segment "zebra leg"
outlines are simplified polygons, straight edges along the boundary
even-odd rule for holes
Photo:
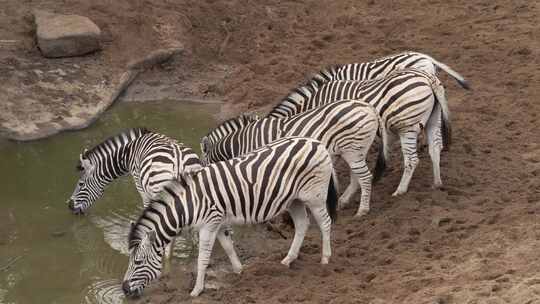
[[[199,250],[196,283],[190,295],[194,297],[198,296],[202,292],[204,288],[204,284],[206,269],[209,263],[210,258],[213,246],[217,235],[219,230],[219,224],[206,224],[201,227],[199,231]]]
[[[170,267],[172,257],[173,255],[173,250],[175,242],[175,238],[174,237],[170,240],[172,241],[166,246],[164,253],[163,264],[163,273],[167,273],[170,272],[171,266]]]
[[[415,169],[419,161],[417,154],[417,142],[418,134],[420,130],[419,126],[416,127],[400,134],[401,147],[404,160],[404,171],[399,185],[396,191],[391,195],[395,196],[403,194],[407,192],[409,184]]]
[[[295,234],[289,251],[287,255],[281,262],[285,266],[289,267],[292,262],[297,259],[299,252],[307,230],[309,225],[309,217],[308,219],[305,205],[301,202],[297,200],[293,201],[288,210],[289,213],[294,223],[295,229]]]
[[[348,164],[351,169],[351,181],[349,186],[345,192],[339,200],[340,204],[344,195],[349,195],[345,199],[351,200],[353,195],[355,194],[358,188],[358,185],[360,185],[361,191],[361,198],[358,210],[355,217],[360,217],[368,213],[370,208],[370,203],[372,183],[372,175],[369,169],[366,161],[364,156],[360,155],[359,157],[350,153],[342,155]],[[346,192],[351,188],[353,189],[351,193]],[[353,183],[356,186],[352,187]]]
[[[328,264],[331,253],[330,235],[331,225],[331,220],[326,208],[325,202],[322,199],[319,204],[309,204],[308,206],[310,209],[312,215],[316,221],[319,226],[322,236],[322,251],[321,264]],[[325,200],[326,198],[326,191],[325,193]]]
[[[433,174],[433,187],[438,188],[442,187],[442,182],[440,174],[440,154],[443,148],[443,144],[441,132],[441,118],[440,107],[435,106],[433,111],[438,111],[437,113],[433,113],[428,122],[426,128],[427,138],[429,150],[430,157],[432,162]]]
[[[242,265],[235,251],[230,231],[230,227],[228,226],[220,229],[217,235],[218,240],[226,253],[232,264],[233,272],[240,274],[242,270]]]
[[[351,168],[350,175],[350,182],[348,186],[341,196],[339,197],[338,202],[338,208],[341,209],[345,208],[345,207],[351,203],[354,194],[358,191],[359,185],[357,181],[357,177],[353,170]],[[348,161],[346,162],[348,162],[350,167],[351,167],[351,165]]]

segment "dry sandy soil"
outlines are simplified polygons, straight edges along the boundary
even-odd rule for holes
[[[55,8],[57,12],[83,14],[95,20],[108,36],[103,52],[93,55],[114,67],[121,67],[131,58],[142,55],[156,47],[166,47],[179,40],[186,48],[184,55],[145,74],[137,83],[173,87],[178,96],[225,100],[224,115],[229,116],[248,109],[267,110],[308,74],[328,64],[365,61],[404,50],[425,52],[446,63],[464,75],[472,83],[473,91],[464,91],[445,75],[440,75],[447,88],[454,129],[453,146],[442,156],[443,190],[431,190],[431,165],[425,149],[421,154],[421,160],[408,193],[398,198],[390,197],[401,176],[400,155],[395,149],[391,168],[382,181],[375,186],[371,213],[362,219],[352,219],[353,209],[342,210],[333,231],[333,256],[329,265],[320,267],[320,234],[312,226],[298,261],[288,270],[278,263],[288,249],[293,230],[285,231],[290,239],[284,240],[258,227],[248,236],[235,241],[247,266],[241,275],[230,274],[219,279],[227,287],[216,290],[209,289],[197,299],[188,298],[194,277],[175,262],[177,270],[146,291],[139,303],[374,303],[540,303],[540,138],[539,134],[540,92],[540,5],[532,1],[454,1],[426,0],[406,2],[381,0],[293,1],[214,1],[159,0],[123,1],[67,1],[38,1],[42,7]],[[11,19],[12,26],[28,30],[16,37],[27,37],[29,49],[32,45],[27,18]],[[213,267],[229,267],[217,248]],[[21,50],[6,50],[15,58]]]

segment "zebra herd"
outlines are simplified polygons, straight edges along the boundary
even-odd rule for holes
[[[418,135],[425,130],[433,171],[433,187],[441,187],[440,154],[443,149],[448,149],[451,141],[450,115],[444,88],[436,75],[437,68],[446,71],[466,90],[470,87],[461,75],[426,54],[414,52],[405,52],[370,62],[331,66],[314,75],[303,85],[295,89],[265,117],[259,118],[252,115],[242,115],[224,122],[201,139],[202,158],[190,148],[167,136],[144,129],[132,129],[108,139],[93,148],[82,153],[77,167],[82,174],[67,204],[75,214],[84,213],[102,194],[106,186],[118,177],[130,174],[142,198],[144,209],[128,234],[129,262],[122,286],[124,293],[129,296],[139,295],[150,282],[160,276],[175,236],[188,226],[198,230],[199,246],[196,283],[190,295],[197,296],[203,291],[205,274],[216,237],[229,258],[234,272],[241,273],[242,265],[235,251],[231,237],[231,225],[263,223],[288,210],[295,225],[295,234],[288,253],[281,263],[287,266],[296,259],[309,224],[307,208],[318,225],[322,235],[322,264],[328,263],[331,255],[330,236],[331,223],[336,220],[337,210],[350,203],[360,187],[361,197],[356,216],[360,217],[369,212],[372,182],[380,178],[386,166],[390,144],[399,137],[404,161],[404,169],[400,183],[393,195],[405,194],[418,162],[417,149]],[[350,183],[338,200],[333,162],[339,156],[350,166]],[[376,137],[380,137],[377,159],[373,176],[365,159]]]

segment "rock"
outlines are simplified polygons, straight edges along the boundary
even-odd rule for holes
[[[452,219],[450,217],[442,216],[435,216],[432,220],[432,225],[435,227],[441,227],[451,222]]]
[[[56,14],[40,10],[34,10],[34,18],[36,26],[36,33],[38,46],[43,56],[55,58],[60,57],[66,57],[83,55],[100,49],[100,38],[101,32],[98,26],[87,17],[75,15],[66,15]]]

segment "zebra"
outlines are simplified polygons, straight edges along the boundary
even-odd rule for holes
[[[151,200],[158,197],[165,184],[176,178],[181,177],[180,172],[198,169],[202,166],[200,160],[190,148],[164,135],[153,132],[145,128],[133,128],[107,139],[89,150],[85,150],[79,157],[77,168],[81,173],[75,189],[68,202],[68,207],[76,214],[82,214],[89,208],[103,195],[105,187],[118,177],[129,174],[133,177],[137,190],[142,198],[143,206],[148,205]],[[168,258],[172,256],[173,246],[166,252]]]
[[[195,170],[202,166],[199,158],[190,153],[191,149],[173,139],[161,134],[153,132],[145,128],[132,128],[107,139],[89,150],[85,150],[80,154],[77,169],[81,174],[75,189],[68,202],[69,208],[76,214],[83,213],[95,203],[103,194],[105,187],[117,178],[129,174],[133,177],[137,189],[145,207],[154,198],[158,197],[165,184],[171,180],[180,176],[179,172],[186,170]]]
[[[288,267],[298,256],[300,248],[309,225],[306,207],[310,210],[320,229],[322,236],[322,253],[321,264],[327,264],[331,255],[330,235],[331,223],[336,220],[337,196],[334,184],[334,172],[330,155],[323,144],[313,139],[300,137],[287,137],[275,141],[243,156],[205,166],[199,170],[186,174],[181,181],[166,185],[161,198],[152,202],[142,213],[130,231],[128,241],[130,254],[128,267],[123,280],[122,289],[127,296],[138,296],[150,282],[160,276],[164,246],[184,227],[190,226],[199,228],[199,250],[196,283],[190,296],[197,296],[203,291],[205,274],[210,257],[215,238],[221,243],[233,265],[233,270],[241,271],[241,265],[232,245],[225,236],[222,225],[227,224],[253,224],[265,222],[287,210],[294,221],[295,233],[289,252],[281,263]]]
[[[372,61],[361,63],[354,63],[331,66],[322,70],[318,73],[313,75],[311,78],[316,80],[319,84],[330,81],[339,80],[347,80],[362,81],[385,77],[394,71],[409,68],[413,68],[424,71],[429,74],[436,75],[438,69],[443,70],[456,80],[460,86],[470,91],[470,85],[466,79],[448,66],[441,62],[426,54],[410,51],[406,51],[381,58]]]
[[[372,175],[366,162],[367,153],[374,140],[379,129],[383,135],[383,139],[375,172],[375,181],[379,178],[384,169],[386,150],[384,143],[386,139],[386,131],[383,123],[379,123],[379,116],[375,108],[367,103],[355,100],[343,100],[335,102],[283,119],[270,117],[259,119],[244,115],[227,120],[202,138],[201,143],[202,159],[203,163],[222,161],[247,153],[282,137],[291,136],[300,136],[309,137],[321,141],[333,156],[341,156],[348,164],[350,168],[350,184],[339,199],[339,207],[341,208],[350,203],[359,186],[361,187],[361,201],[355,217],[360,217],[368,213],[370,206]]]
[[[333,81],[319,84],[318,80],[311,80],[305,85],[294,90],[280,103],[273,108],[266,117],[280,118],[289,117],[318,107],[333,101],[352,98],[372,104],[377,110],[388,132],[388,141],[392,142],[397,134],[400,139],[402,152],[404,159],[404,170],[400,183],[393,196],[399,195],[407,192],[410,180],[419,161],[417,154],[417,141],[418,135],[424,128],[426,129],[429,152],[433,164],[434,188],[442,187],[442,181],[440,175],[440,153],[443,148],[448,149],[451,142],[451,134],[450,117],[444,88],[437,77],[423,71],[415,69],[405,69],[392,72],[383,78],[378,78],[367,81]]]

